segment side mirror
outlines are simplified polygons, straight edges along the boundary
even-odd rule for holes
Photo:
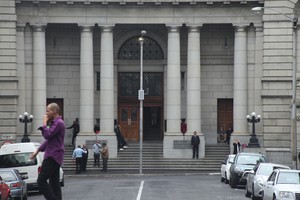
[[[274,184],[274,182],[272,181],[267,181],[267,185],[269,185],[269,186]]]

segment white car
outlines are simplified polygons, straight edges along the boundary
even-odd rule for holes
[[[30,155],[37,149],[40,147],[40,143],[31,142],[27,143],[18,143],[6,144],[0,147],[0,168],[10,168],[17,169],[21,173],[27,173],[29,178],[25,180],[28,190],[37,190],[38,188],[37,179],[39,174],[41,170],[42,163],[44,158],[44,153],[42,152],[39,153],[34,160],[30,160]],[[64,173],[62,168],[60,168],[60,182],[61,186],[64,186]]]
[[[300,170],[277,169],[272,172],[263,188],[262,196],[263,200],[295,200],[300,198]]]
[[[232,154],[228,155],[222,163],[221,166],[221,182],[225,182],[227,184],[229,183],[230,177],[230,171],[231,163],[233,162],[235,155],[236,154]]]
[[[245,188],[245,196],[249,198],[252,194],[252,199],[255,200],[255,199],[259,199],[262,197],[262,193],[263,187],[271,173],[276,169],[290,169],[290,167],[283,165],[272,163],[258,163],[254,168],[254,169],[244,173],[245,174],[247,173],[246,178],[247,182]]]

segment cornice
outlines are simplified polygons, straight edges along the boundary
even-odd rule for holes
[[[180,5],[198,5],[196,4],[203,5],[211,5],[215,4],[219,5],[242,4],[244,5],[249,4],[264,4],[264,0],[15,0],[15,4],[28,3],[37,4],[46,3],[54,5],[57,4],[67,4],[65,5],[82,4],[86,5],[95,4],[100,4],[104,5],[113,4],[118,4],[122,5],[131,4],[142,5],[147,4],[151,4],[159,6],[162,5],[175,5],[173,6]]]

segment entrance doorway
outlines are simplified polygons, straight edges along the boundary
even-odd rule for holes
[[[233,129],[233,99],[218,99],[218,103],[217,106],[218,110],[217,119],[217,129],[218,131],[222,129],[224,133],[229,127]]]
[[[143,128],[144,126],[143,136],[145,141],[152,141],[161,140],[162,138],[162,134],[161,136],[162,130],[162,120],[161,115],[162,117],[161,107],[155,106],[151,107],[144,107],[144,119]]]
[[[138,113],[139,108],[136,106],[130,105],[123,105],[119,107],[119,123],[121,131],[125,139],[133,141],[138,141],[139,139],[139,111]]]

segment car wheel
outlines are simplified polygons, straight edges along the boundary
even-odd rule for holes
[[[257,200],[258,199],[255,195],[254,185],[252,185],[252,200]]]
[[[251,193],[248,191],[248,187],[246,183],[245,190],[245,197],[251,197]]]
[[[236,188],[237,184],[237,182],[234,178],[230,178],[231,186],[231,188]]]
[[[227,179],[227,174],[225,172],[225,183],[228,184],[229,182],[228,177]]]

